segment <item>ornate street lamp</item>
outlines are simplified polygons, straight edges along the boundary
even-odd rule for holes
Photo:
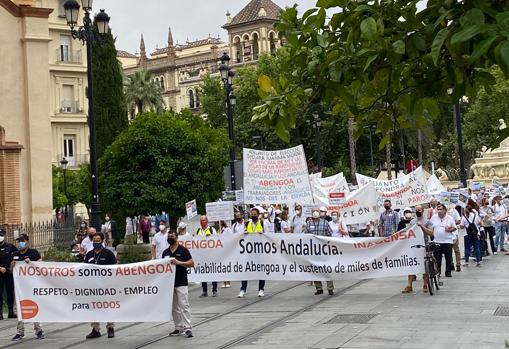
[[[109,24],[110,18],[102,9],[95,17],[99,35],[93,30],[93,25],[90,14],[92,8],[93,0],[82,0],[81,3],[84,11],[83,26],[77,28],[79,15],[80,5],[76,0],[67,0],[64,5],[65,12],[67,23],[71,29],[72,37],[81,41],[86,45],[87,55],[87,71],[88,85],[87,94],[89,106],[88,121],[90,133],[90,138],[89,142],[90,150],[90,165],[92,182],[91,226],[95,228],[98,232],[101,227],[101,214],[98,191],[98,175],[97,164],[96,135],[95,118],[93,96],[94,98],[93,88],[92,61],[92,50],[93,46],[102,44],[103,40],[103,35],[109,33]]]
[[[226,52],[219,58],[221,62],[219,66],[220,75],[223,82],[225,92],[226,104],[226,113],[228,120],[228,126],[229,138],[232,144],[230,151],[230,160],[231,190],[234,191],[236,190],[235,172],[235,155],[236,157],[235,142],[233,116],[233,107],[236,102],[236,98],[233,89],[233,79],[236,73],[230,69],[229,64],[230,58]]]
[[[63,170],[63,174],[64,184],[63,182],[64,188],[64,194],[66,197],[67,199],[67,188],[66,175],[68,163],[68,161],[64,156],[60,162],[60,164]],[[64,214],[65,220],[67,220],[68,210],[68,204],[66,204]]]

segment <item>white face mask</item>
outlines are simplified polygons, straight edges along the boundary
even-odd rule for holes
[[[338,216],[334,215],[333,214],[332,219],[333,222],[337,222],[338,220]]]
[[[5,237],[4,236],[0,236],[0,243],[2,243],[4,241]]]
[[[109,221],[110,219],[109,215],[108,217],[107,215],[105,218],[106,221]]]
[[[404,216],[407,220],[410,220],[412,218],[412,214],[410,213],[405,213]]]
[[[312,217],[316,219],[316,218],[320,218],[320,213],[316,211],[314,211],[312,215]]]
[[[165,225],[160,225],[159,228],[160,231],[164,231],[165,229]]]

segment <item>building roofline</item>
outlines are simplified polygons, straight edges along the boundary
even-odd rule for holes
[[[2,7],[14,17],[26,17],[45,18],[49,18],[49,16],[53,11],[53,9],[46,8],[42,8],[29,6],[17,5],[10,0],[0,0],[0,6]]]

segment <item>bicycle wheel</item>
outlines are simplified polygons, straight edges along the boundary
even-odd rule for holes
[[[435,271],[434,272],[433,264],[431,261],[427,260],[425,262],[425,271],[427,276],[426,281],[428,287],[428,291],[431,297],[433,294],[433,279]]]

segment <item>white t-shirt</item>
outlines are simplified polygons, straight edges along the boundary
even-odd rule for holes
[[[499,204],[495,204],[493,207],[495,212],[495,218],[498,223],[498,219],[505,216],[507,213],[507,209],[505,205],[503,204],[497,205]],[[503,221],[507,221],[507,218],[503,219],[501,220]]]
[[[342,231],[343,230],[347,230],[347,226],[346,225],[343,221],[339,221],[335,223],[334,221],[331,221],[330,220],[329,225],[332,231],[332,237],[338,237],[347,238],[350,236],[346,235],[342,235],[340,231],[340,227]]]
[[[154,235],[154,236],[152,240],[152,246],[155,246],[156,252],[156,258],[158,259],[162,258],[162,254],[169,246],[167,239],[168,234],[159,232]]]
[[[478,213],[471,212],[468,217],[468,222],[467,219],[464,214],[461,218],[461,225],[464,226],[463,232],[463,236],[465,236],[467,235],[466,228],[468,227],[469,223],[474,223],[479,231],[480,231],[480,217]]]
[[[233,232],[231,228],[227,226],[228,227],[226,227],[222,230],[222,234],[226,235],[230,235],[234,233]]]
[[[289,222],[286,220],[281,220],[281,232],[284,233],[291,232],[291,230]]]
[[[80,245],[85,251],[85,254],[92,250],[93,250],[93,244],[92,239],[91,241],[87,235],[82,241]]]
[[[240,222],[237,222],[233,223],[232,227],[232,231],[234,234],[238,233],[243,234],[245,231],[245,226],[244,221]]]
[[[435,243],[448,243],[453,244],[456,236],[456,232],[446,232],[444,228],[449,227],[457,228],[456,224],[454,220],[451,216],[446,214],[444,218],[440,218],[437,213],[429,220],[433,226],[434,238]]]
[[[293,233],[303,233],[303,227],[305,227],[305,218],[304,218],[301,213],[301,216],[296,216],[298,215],[293,216],[291,220],[290,221],[290,225],[293,229]]]
[[[272,223],[269,219],[265,219],[263,222],[264,233],[275,233],[275,225],[273,221]]]
[[[461,217],[457,210],[454,208],[450,208],[452,209],[449,209],[447,214],[453,218],[455,222],[457,222],[461,221]],[[454,232],[456,236],[456,238],[459,237],[459,234],[462,229],[460,227],[456,227],[459,228]]]

